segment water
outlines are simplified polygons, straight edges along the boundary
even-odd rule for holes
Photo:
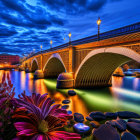
[[[16,96],[16,97],[25,90],[27,95],[29,95],[33,92],[39,93],[42,94],[46,93],[50,94],[48,96],[55,100],[55,103],[62,103],[62,100],[67,99],[68,99],[72,102],[69,105],[69,109],[67,110],[71,110],[73,113],[76,112],[82,113],[85,116],[87,116],[89,112],[98,110],[99,111],[107,112],[108,111],[114,112],[123,110],[132,111],[140,114],[140,78],[130,77],[123,77],[125,78],[119,77],[112,77],[112,87],[91,90],[85,89],[86,90],[76,89],[75,90],[77,93],[77,95],[72,97],[67,94],[68,90],[66,89],[56,89],[56,79],[42,79],[34,80],[33,78],[33,74],[31,73],[25,73],[23,70],[22,72],[16,71],[6,71],[11,74],[10,75],[13,84],[15,88]],[[0,75],[2,75],[3,71],[0,71]]]

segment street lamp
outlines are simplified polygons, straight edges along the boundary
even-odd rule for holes
[[[68,35],[69,37],[69,46],[71,43],[71,33],[70,31]]]
[[[41,53],[42,51],[42,45],[40,47],[41,49]]]
[[[99,16],[97,21],[98,29],[98,37],[97,35],[98,39],[99,42],[100,39],[100,35],[99,37],[100,33],[100,28],[101,20]]]
[[[35,49],[33,49],[33,53],[35,53]]]
[[[51,39],[50,44],[51,44],[51,48],[52,50],[52,45],[53,41]]]

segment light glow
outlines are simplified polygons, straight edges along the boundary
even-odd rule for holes
[[[101,24],[101,20],[102,19],[98,18],[97,23],[97,25],[100,25]]]
[[[112,88],[112,90],[118,94],[125,95],[126,96],[130,96],[134,98],[139,98],[140,100],[140,93],[135,91],[128,90],[120,88],[116,88],[118,87],[114,88],[116,87]]]

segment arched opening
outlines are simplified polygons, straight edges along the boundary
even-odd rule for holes
[[[33,60],[32,64],[31,71],[34,72],[37,70],[38,70],[38,65],[36,60]]]
[[[44,76],[46,77],[57,78],[59,74],[66,71],[64,66],[62,62],[57,58],[55,57],[53,57],[50,59],[49,60],[45,66],[44,71]]]
[[[75,87],[78,88],[85,88],[89,87],[91,88],[103,86],[107,86],[111,85],[112,75],[116,68],[129,61],[133,59],[139,61],[140,61],[140,55],[133,51],[129,49],[120,47],[116,48],[115,47],[113,48],[109,48],[105,49],[105,48],[94,50],[87,55],[80,65],[75,75]]]

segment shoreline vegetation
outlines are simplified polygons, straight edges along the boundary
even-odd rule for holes
[[[15,89],[12,84],[10,78],[9,74],[4,73],[1,80],[0,87],[0,140],[78,140],[79,139],[88,140],[136,140],[140,138],[140,115],[136,113],[127,111],[122,111],[113,113],[111,112],[105,112],[105,113],[98,111],[94,111],[90,113],[85,119],[81,113],[74,113],[73,116],[71,111],[67,111],[67,106],[70,101],[66,100],[62,101],[67,105],[63,106],[60,104],[55,104],[55,101],[48,97],[46,93],[42,95],[41,94],[33,93],[28,97],[25,92],[19,94],[18,98],[15,98]]]

